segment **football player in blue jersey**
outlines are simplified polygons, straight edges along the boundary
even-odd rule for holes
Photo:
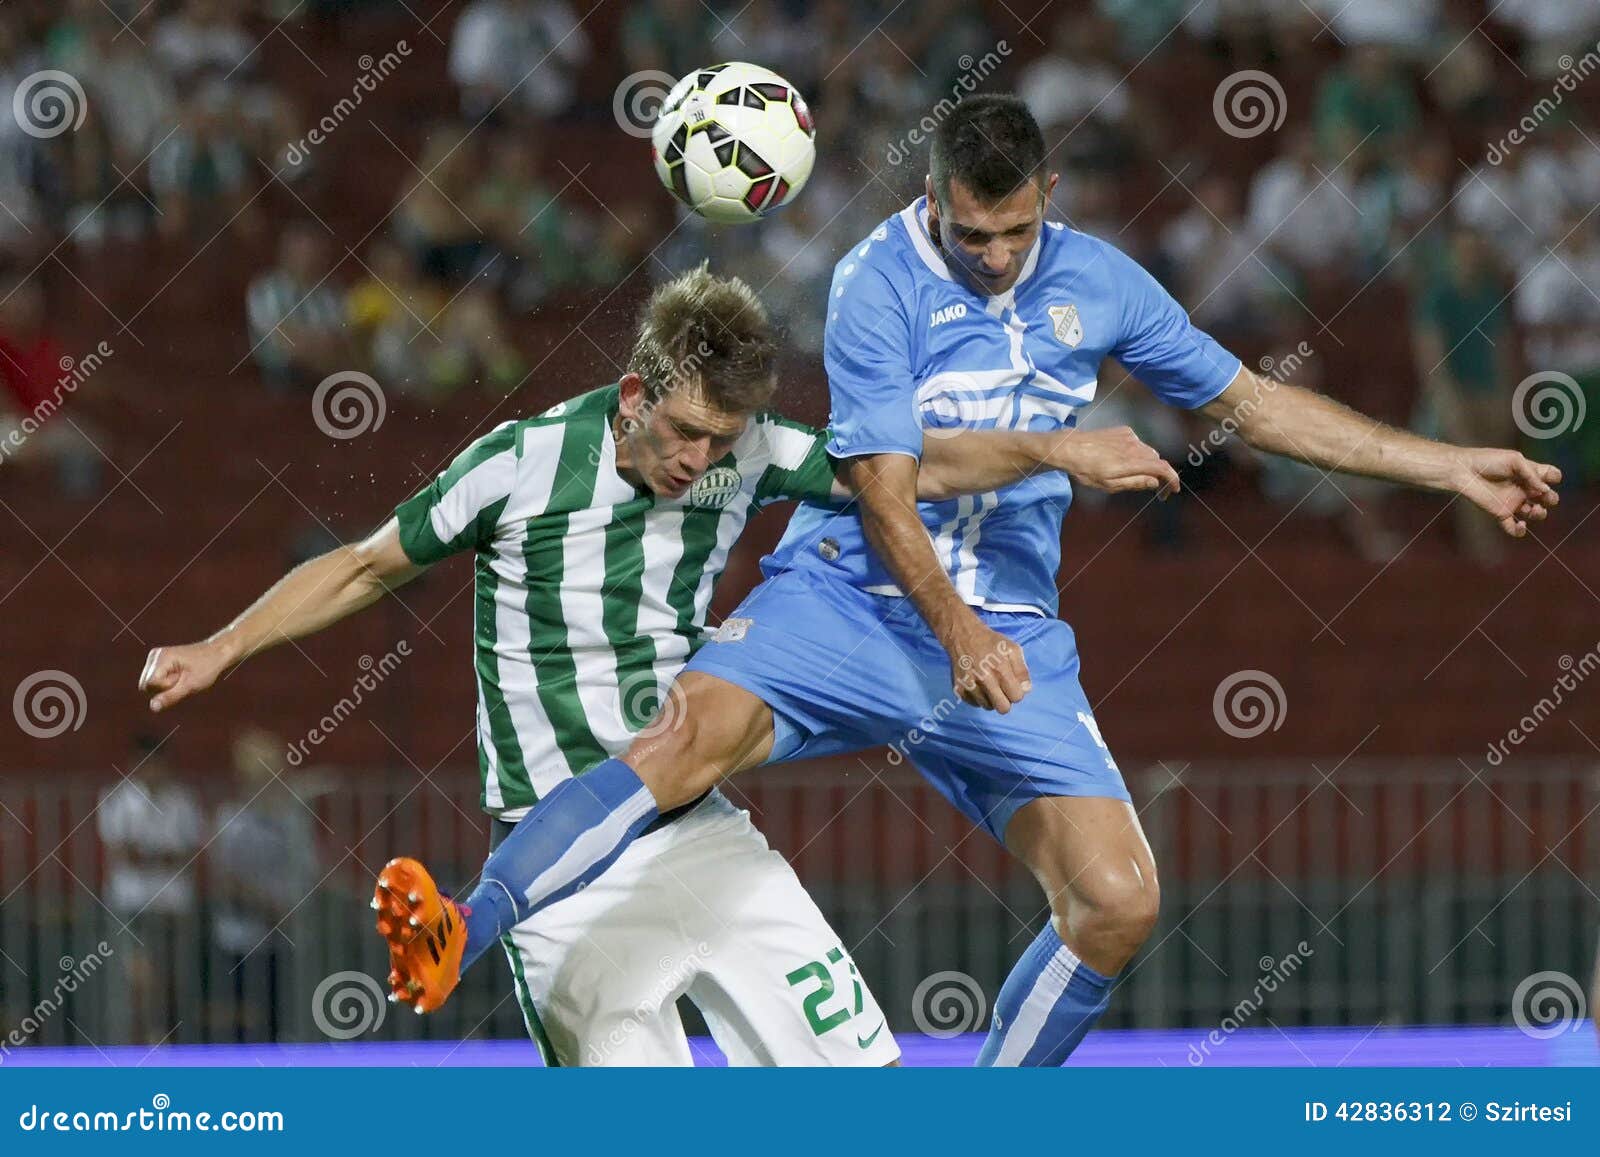
[[[1025,104],[1009,96],[967,98],[936,130],[925,196],[887,220],[839,260],[830,291],[824,350],[833,406],[830,450],[861,497],[847,510],[803,505],[763,570],[766,577],[680,675],[679,721],[551,793],[487,861],[481,883],[463,907],[466,963],[531,913],[584,887],[658,814],[688,802],[727,775],[761,763],[893,743],[955,806],[1028,865],[1048,897],[1051,916],[1001,988],[980,1064],[1060,1065],[1106,1008],[1114,980],[1152,930],[1158,911],[1157,867],[1081,685],[1073,631],[1056,616],[1061,524],[1072,494],[1065,476],[1045,473],[993,493],[946,502],[917,502],[916,481],[925,439],[968,428],[1062,430],[1095,400],[1100,363],[1114,357],[1165,402],[1229,423],[1249,445],[1315,465],[1458,495],[1486,510],[1515,538],[1555,506],[1559,471],[1509,450],[1456,448],[1388,427],[1308,390],[1260,378],[1200,330],[1147,272],[1108,243],[1045,218],[1057,177],[1046,169],[1043,136]]]

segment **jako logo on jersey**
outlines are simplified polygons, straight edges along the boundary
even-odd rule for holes
[[[739,492],[742,480],[740,472],[733,467],[719,466],[711,469],[692,485],[687,495],[687,503],[693,506],[720,509],[727,506]]]
[[[1078,347],[1083,340],[1084,334],[1078,309],[1075,304],[1049,306],[1047,312],[1053,324],[1054,335],[1056,339],[1073,348]]]
[[[931,317],[930,328],[938,326],[946,322],[963,318],[968,310],[964,303],[958,303],[933,311]]]

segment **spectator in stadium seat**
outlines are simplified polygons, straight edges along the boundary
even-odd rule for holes
[[[1029,105],[1051,145],[1058,144],[1065,157],[1060,163],[1073,167],[1111,167],[1125,162],[1143,134],[1130,88],[1124,81],[1124,70],[1115,66],[1115,28],[1108,20],[1093,13],[1076,12],[1060,16],[1053,29],[1049,51],[1024,68],[1017,81],[1017,94]]]
[[[1563,66],[1562,56],[1580,57],[1594,48],[1596,38],[1600,33],[1600,9],[1590,0],[1499,0],[1490,7],[1488,18],[1514,29],[1523,41],[1523,61],[1529,72],[1540,77],[1552,77],[1571,68],[1571,59]]]
[[[468,194],[464,209],[483,229],[499,251],[507,255],[504,280],[512,309],[531,310],[550,294],[581,287],[608,286],[616,264],[599,223],[555,190],[540,174],[535,134],[511,131],[495,138],[489,149],[489,168]]]
[[[116,23],[108,19],[94,21],[89,27],[89,39],[84,49],[83,81],[88,91],[92,108],[100,111],[105,119],[114,158],[121,171],[142,180],[141,167],[153,149],[177,120],[177,91],[169,74],[156,66],[149,50],[141,46],[130,34],[116,35],[120,30]]]
[[[163,753],[161,740],[141,736],[135,743],[133,768],[119,783],[103,791],[95,814],[99,837],[105,850],[106,877],[103,895],[106,906],[120,926],[111,938],[126,972],[127,990],[121,1000],[110,1002],[126,1020],[118,1029],[119,1043],[155,1044],[169,1037],[177,1027],[178,1010],[191,1006],[196,993],[199,965],[195,925],[197,899],[192,865],[203,839],[203,817],[193,792],[175,776]]]
[[[150,49],[180,87],[192,87],[208,76],[233,76],[247,72],[256,66],[259,56],[256,43],[223,0],[188,0],[177,12],[159,21],[150,39]]]
[[[486,283],[477,282],[454,292],[418,274],[409,264],[402,249],[390,241],[379,241],[369,248],[366,263],[370,275],[356,284],[347,296],[347,312],[360,341],[367,343],[370,361],[383,384],[428,400],[440,399],[475,379],[503,392],[519,384],[525,372],[525,363],[507,336],[494,294]]]
[[[1553,244],[1560,241],[1578,217],[1600,202],[1600,153],[1595,146],[1597,128],[1592,118],[1577,119],[1583,114],[1575,112],[1571,115],[1560,111],[1541,127],[1537,135],[1529,142],[1524,179],[1528,189],[1547,199],[1554,193],[1567,220],[1552,229],[1546,240]]]
[[[1413,351],[1422,392],[1419,425],[1427,432],[1466,446],[1507,445],[1516,442],[1509,393],[1516,381],[1511,358],[1510,314],[1506,280],[1484,238],[1472,227],[1458,224],[1451,230],[1447,259],[1425,279],[1414,307]],[[1486,565],[1499,561],[1502,551],[1497,526],[1469,504],[1453,504],[1460,543],[1472,559]]]
[[[1493,245],[1502,264],[1516,269],[1544,255],[1546,245],[1559,238],[1556,228],[1563,210],[1562,199],[1551,190],[1537,186],[1537,173],[1529,166],[1535,151],[1526,145],[1487,153],[1484,160],[1458,178],[1451,202],[1456,219],[1472,226]],[[1509,121],[1500,132],[1490,132],[1491,140],[1504,140]]]
[[[1214,171],[1195,182],[1191,206],[1167,224],[1160,235],[1160,255],[1176,297],[1189,310],[1195,322],[1225,342],[1234,343],[1275,327],[1280,318],[1285,294],[1255,250],[1256,243],[1241,212],[1239,188],[1231,174]]]
[[[59,490],[70,497],[85,498],[101,490],[102,451],[107,436],[79,413],[75,418],[63,412],[70,407],[80,384],[71,372],[75,364],[48,325],[46,297],[37,274],[0,280],[0,409],[0,461],[7,465],[47,465],[55,471]]]
[[[1360,215],[1353,201],[1354,183],[1335,158],[1319,155],[1314,136],[1303,129],[1292,136],[1284,153],[1257,171],[1248,194],[1247,222],[1262,255],[1271,257],[1285,281],[1310,280],[1336,275],[1347,277],[1355,272],[1351,258],[1358,248]]]
[[[1421,114],[1408,77],[1395,63],[1392,55],[1382,43],[1368,43],[1351,48],[1345,60],[1324,74],[1316,99],[1315,119],[1320,151],[1334,163],[1349,166],[1353,174],[1361,175],[1376,167],[1394,167],[1417,130]]]
[[[1574,378],[1582,394],[1586,414],[1600,413],[1600,297],[1600,232],[1588,211],[1573,206],[1559,227],[1563,235],[1551,252],[1522,270],[1513,293],[1513,313],[1523,332],[1527,366],[1535,372],[1560,373]],[[1600,480],[1600,423],[1590,419],[1544,443],[1547,458],[1579,482]]]
[[[466,6],[455,26],[449,50],[449,77],[461,90],[462,113],[475,122],[501,108],[508,115],[519,110],[543,119],[569,112],[575,100],[577,72],[592,54],[588,35],[566,0],[476,0]]]
[[[225,1023],[223,1039],[277,1041],[282,1034],[283,976],[289,942],[283,925],[315,886],[319,875],[313,814],[284,779],[286,749],[282,741],[263,731],[247,731],[235,740],[232,752],[236,795],[217,809],[213,835],[207,849],[215,905],[210,938],[221,960],[212,970],[213,1002]]]
[[[256,183],[247,149],[232,127],[226,108],[198,93],[185,102],[178,124],[153,152],[149,162],[150,183],[160,212],[158,229],[169,237],[184,236],[193,225],[212,229],[226,227],[253,234],[259,227],[259,220],[251,208],[249,193]]]
[[[1428,57],[1429,50],[1434,48],[1441,17],[1439,0],[1408,0],[1404,3],[1396,3],[1392,0],[1314,0],[1312,6],[1342,44],[1353,46],[1379,44],[1408,59],[1426,59],[1430,66],[1439,56]]]
[[[1386,267],[1402,274],[1431,263],[1437,250],[1435,238],[1457,167],[1447,139],[1435,136],[1420,139],[1391,167],[1372,169],[1358,183],[1353,194],[1359,209],[1362,259],[1375,272]]]
[[[327,283],[331,267],[320,233],[309,223],[295,222],[283,229],[278,265],[254,278],[247,291],[246,315],[253,356],[269,385],[312,387],[332,372],[355,369],[360,365],[344,324],[344,310],[338,291]]]
[[[481,158],[480,143],[472,132],[454,124],[436,128],[428,134],[415,170],[407,169],[392,220],[395,234],[406,247],[422,273],[442,281],[461,282],[496,261],[483,229],[466,208]]]
[[[833,63],[823,56],[823,34],[812,18],[799,18],[776,0],[750,0],[742,8],[727,17],[728,23],[719,26],[713,41],[713,54],[717,60],[747,60],[760,62],[786,78],[810,98],[817,90],[814,81]]]
[[[621,37],[624,62],[629,73],[644,71],[661,71],[679,79],[690,70],[706,64],[706,47],[717,33],[719,27],[710,8],[698,0],[634,0],[622,18]]]

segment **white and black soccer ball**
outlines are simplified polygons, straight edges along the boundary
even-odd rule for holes
[[[815,158],[812,116],[799,92],[781,76],[761,66],[732,61],[700,69],[680,79],[663,101],[652,131],[654,163],[661,182],[685,205],[707,219],[721,224],[755,221],[794,199],[810,175]]]

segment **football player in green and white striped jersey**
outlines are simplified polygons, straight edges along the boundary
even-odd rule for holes
[[[201,643],[152,649],[139,682],[158,711],[208,687],[230,666],[265,648],[325,628],[454,552],[475,554],[475,665],[479,770],[496,841],[552,787],[625,750],[642,729],[671,727],[676,716],[661,694],[704,638],[711,592],[750,513],[775,500],[846,500],[825,449],[826,434],[765,412],[774,386],[773,337],[765,312],[747,285],[700,269],[664,284],[645,307],[626,374],[617,383],[573,398],[534,418],[504,423],[473,443],[366,541],[333,551],[292,571],[230,625]],[[655,822],[611,869],[581,893],[515,928],[505,944],[530,1032],[551,1064],[688,1064],[691,1054],[674,1002],[685,994],[699,1007],[731,1063],[882,1065],[899,1056],[880,1012],[842,945],[782,857],[770,850],[745,813],[715,791]],[[1176,489],[1176,473],[1124,428],[1098,432],[968,432],[927,442],[918,496],[932,499],[989,491],[1041,469],[1062,469],[1101,489]],[[841,1007],[822,1017],[796,976],[838,978]]]

